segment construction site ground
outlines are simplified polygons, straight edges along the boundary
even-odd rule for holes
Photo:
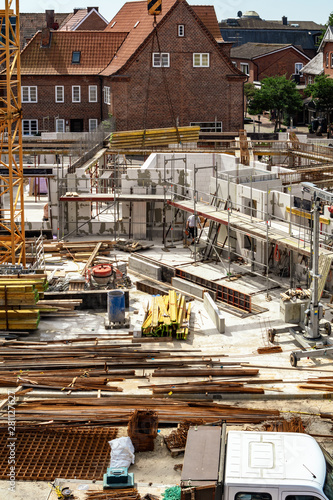
[[[261,379],[273,379],[272,383],[263,385],[265,394],[217,394],[216,400],[235,406],[262,409],[278,409],[284,418],[289,419],[294,416],[301,416],[306,432],[314,435],[327,451],[333,454],[332,418],[322,418],[321,413],[332,414],[331,394],[299,388],[309,377],[333,376],[333,359],[302,359],[296,368],[290,366],[289,355],[296,347],[293,337],[288,333],[277,336],[276,342],[282,349],[281,353],[257,354],[257,348],[270,346],[266,330],[284,325],[280,317],[280,293],[289,288],[289,280],[275,277],[275,283],[270,283],[268,293],[264,276],[250,277],[246,275],[227,284],[231,287],[251,295],[252,301],[263,311],[259,314],[234,314],[222,306],[221,311],[225,319],[225,334],[219,334],[200,300],[193,300],[190,329],[190,333],[186,341],[158,342],[145,343],[145,349],[190,350],[204,356],[219,355],[220,364],[232,361],[259,368],[258,387]],[[161,495],[167,487],[179,484],[181,472],[173,467],[183,463],[183,455],[172,458],[162,438],[173,430],[163,425],[159,429],[154,452],[136,453],[135,464],[130,467],[139,491],[143,495],[147,493]],[[104,320],[106,311],[78,311],[74,317],[42,319],[38,329],[25,340],[30,341],[42,341],[79,338],[95,337],[100,343],[110,331],[105,329]],[[144,253],[145,257],[174,266],[192,267],[194,272],[216,279],[225,274],[225,268],[215,263],[195,264],[193,246],[184,248],[183,242],[179,241],[166,251],[161,242],[155,241],[153,247]],[[0,498],[14,500],[57,499],[48,482],[32,482],[16,481],[16,491],[8,492],[8,480],[0,482]],[[150,394],[149,390],[137,386],[166,383],[166,379],[149,377],[149,373],[137,370],[137,375],[145,375],[146,378],[126,380],[120,384],[124,394]],[[77,499],[83,499],[86,488],[102,489],[101,482],[67,480],[66,478],[55,478],[63,486],[71,487]],[[132,320],[134,311],[146,306],[149,295],[138,291],[134,286],[129,290],[130,304],[128,315]],[[46,396],[53,391],[35,391],[30,397]],[[117,257],[122,260],[128,260],[128,253],[115,250]],[[174,379],[168,379],[168,383],[186,382],[191,379],[178,377]],[[245,266],[237,266],[236,274],[247,273],[249,269]],[[326,319],[331,320],[333,310],[326,306]],[[210,395],[196,394],[195,399],[210,399]],[[111,334],[123,335],[124,329],[114,329]],[[119,435],[126,435],[127,427],[121,427]],[[258,426],[246,424],[243,429],[253,429]],[[133,284],[140,276],[130,274]],[[178,398],[173,394],[168,394],[168,398]],[[327,305],[329,296],[322,300]],[[1,394],[6,394],[7,389],[1,389]],[[330,436],[325,438],[317,436]]]

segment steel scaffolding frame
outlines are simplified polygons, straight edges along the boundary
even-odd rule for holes
[[[0,82],[0,219],[0,263],[20,263],[26,265],[25,233],[24,222],[23,158],[22,137],[21,81],[20,76],[20,46],[19,23],[19,0],[5,0],[5,9],[0,11],[0,24],[1,28],[0,39],[0,67],[5,68],[5,73]],[[7,199],[5,204],[6,194]]]

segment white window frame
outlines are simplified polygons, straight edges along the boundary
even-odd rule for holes
[[[112,104],[111,103],[111,96],[110,87],[104,86],[103,90],[104,98],[104,103],[108,105]]]
[[[153,67],[170,67],[170,53],[162,53],[156,52],[152,54],[152,63]]]
[[[63,119],[56,119],[55,127],[55,131],[59,133],[64,133],[65,131],[65,120]]]
[[[223,125],[222,121],[216,121],[210,122],[206,121],[208,122],[190,122],[190,126],[196,127],[199,126],[201,131],[204,132],[208,131],[209,132],[222,132],[223,130]]]
[[[295,74],[297,75],[301,75],[302,77],[303,63],[300,62],[296,62],[295,65]]]
[[[55,102],[58,103],[64,103],[64,86],[55,86]],[[59,94],[60,92],[60,96]]]
[[[22,122],[22,132],[23,136],[30,136],[37,135],[38,133],[38,120],[36,119],[23,119]],[[32,122],[35,122],[35,127],[36,125],[35,132],[36,133],[32,133],[33,126],[32,128]],[[25,124],[28,123],[28,133],[25,133],[24,128],[25,130]]]
[[[96,102],[98,101],[97,96],[97,85],[89,85],[89,102]]]
[[[21,89],[21,95],[22,103],[36,103],[38,102],[37,91],[37,86],[22,86]]]
[[[89,132],[93,132],[97,130],[98,126],[98,120],[96,119],[89,119]]]
[[[80,103],[81,101],[81,86],[77,85],[73,85],[72,88],[72,102],[75,103]],[[76,97],[75,93],[78,89],[78,94]]]
[[[329,54],[330,53],[326,52],[326,66],[328,69],[329,61]]]
[[[185,35],[185,26],[183,24],[179,24],[178,27],[178,37],[184,37]]]
[[[308,80],[307,84],[310,85],[313,83],[313,79],[312,75],[308,75],[308,79],[306,80]]]
[[[244,74],[249,75],[249,63],[240,63],[240,72],[241,70]]]
[[[210,65],[210,54],[208,53],[193,53],[193,67],[209,67]],[[206,61],[203,60],[207,59],[206,60]]]

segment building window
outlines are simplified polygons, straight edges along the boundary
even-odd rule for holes
[[[81,87],[79,86],[72,86],[72,102],[78,103],[81,102]]]
[[[181,24],[179,25],[178,26],[178,36],[180,37],[184,37],[185,35],[185,26]]]
[[[170,54],[168,53],[153,53],[153,67],[169,67],[170,65]]]
[[[79,51],[73,51],[72,54],[72,64],[79,64],[80,62],[81,52]]]
[[[247,63],[240,63],[240,70],[247,75],[249,75],[249,64]]]
[[[193,67],[209,67],[209,53],[193,53]]]
[[[313,77],[309,75],[308,78],[308,85],[312,84],[313,82]]]
[[[300,75],[302,74],[303,64],[304,63],[295,63],[295,73],[296,75]]]
[[[110,96],[110,87],[104,87],[103,91],[104,93],[104,103],[110,105],[111,101]]]
[[[237,62],[236,61],[232,61],[232,63],[237,69]]]
[[[326,56],[326,66],[328,69],[329,59],[329,54],[327,51]]]
[[[56,119],[56,132],[62,133],[65,132],[65,123],[64,119]]]
[[[55,101],[58,103],[63,103],[64,101],[64,86],[55,86]]]
[[[89,102],[97,102],[97,87],[96,85],[93,85],[89,86]]]
[[[200,130],[203,132],[222,132],[222,122],[220,121],[215,121],[211,122],[192,122],[191,121],[190,126],[200,126]]]
[[[24,119],[26,120],[22,120],[22,127],[23,135],[26,136],[30,136],[37,135],[38,131],[38,120],[30,120]]]
[[[22,86],[21,92],[22,96],[22,102],[28,103],[27,102],[33,103],[37,103],[37,86]]]
[[[96,119],[89,119],[89,132],[93,132],[97,130],[98,122],[98,120]]]

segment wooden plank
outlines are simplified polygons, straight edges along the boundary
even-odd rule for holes
[[[100,243],[97,243],[85,266],[84,267],[81,271],[80,273],[83,277],[84,276],[87,269],[89,269],[93,263],[94,260],[97,255],[100,248],[102,244],[102,242],[98,242]]]

